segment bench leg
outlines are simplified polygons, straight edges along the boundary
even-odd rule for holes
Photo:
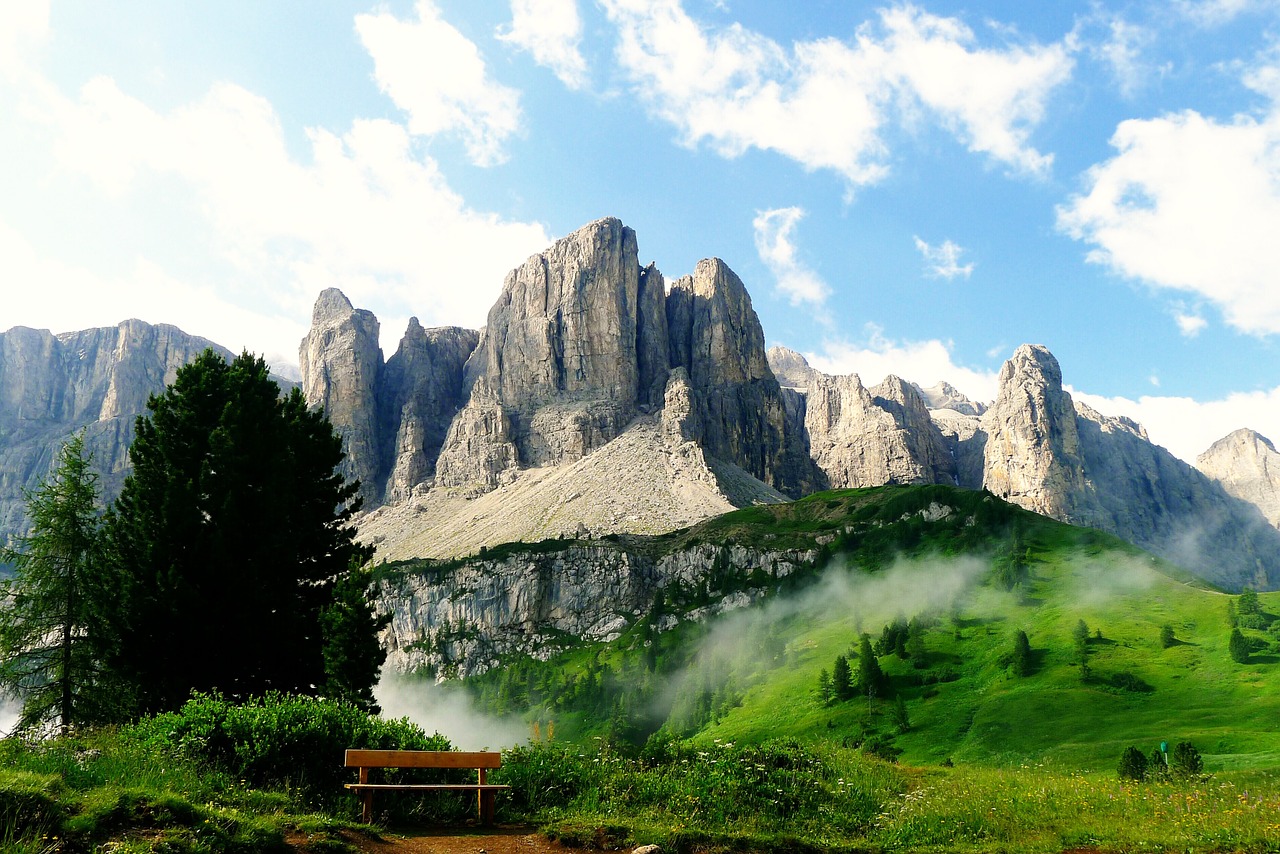
[[[478,806],[480,821],[482,825],[489,825],[493,823],[495,811],[495,791],[478,791]]]
[[[361,793],[362,797],[362,822],[365,824],[372,824],[372,810],[373,790],[366,790]]]

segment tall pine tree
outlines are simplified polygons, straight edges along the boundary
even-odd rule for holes
[[[77,434],[62,447],[53,470],[35,492],[26,495],[32,533],[18,540],[17,547],[0,550],[0,559],[15,565],[15,577],[0,584],[0,626],[0,681],[23,700],[18,729],[36,729],[53,724],[65,735],[72,726],[100,721],[111,716],[110,705],[119,692],[108,685],[99,665],[102,633],[99,606],[109,591],[102,576],[99,548],[100,513],[96,474],[84,449],[83,434]]]
[[[178,373],[172,386],[148,401],[148,414],[140,417],[130,454],[134,469],[106,522],[108,553],[120,590],[112,622],[117,643],[109,660],[118,673],[136,686],[140,713],[176,708],[194,689],[247,697],[271,690],[310,694],[322,692],[328,682],[325,637],[345,632],[343,614],[373,624],[367,607],[357,603],[367,584],[354,591],[341,581],[367,560],[371,551],[357,542],[350,519],[359,506],[357,486],[335,472],[344,456],[341,441],[321,412],[310,411],[297,388],[283,398],[262,360],[245,353],[230,363],[208,350]],[[357,681],[372,683],[378,667],[365,668]],[[368,691],[344,676],[348,694]],[[343,666],[347,674],[358,671],[348,661]]]

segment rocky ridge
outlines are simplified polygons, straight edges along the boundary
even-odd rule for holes
[[[49,472],[62,445],[75,433],[84,429],[86,450],[91,453],[104,499],[111,500],[119,492],[128,471],[128,448],[133,439],[136,416],[144,412],[149,395],[160,392],[175,378],[177,370],[210,347],[229,359],[233,354],[218,345],[168,325],[153,325],[132,318],[114,326],[60,334],[17,326],[0,334],[0,541],[27,533],[26,502],[22,491],[36,489]]]
[[[1266,590],[1280,586],[1280,537],[1259,511],[1274,495],[1267,447],[1243,435],[1221,441],[1207,466],[1233,486],[1226,487],[1152,443],[1141,426],[1126,418],[1105,416],[1072,399],[1063,386],[1061,367],[1042,345],[1022,345],[1001,368],[997,399],[984,409],[943,384],[931,390],[932,402],[947,405],[931,408],[919,388],[892,377],[868,391],[856,375],[831,377],[810,367],[799,354],[775,347],[769,357],[801,400],[792,406],[814,459],[833,486],[863,487],[894,483],[943,483],[985,489],[1022,507],[1065,522],[1093,527],[1115,534],[1232,590],[1247,585]]]
[[[1230,495],[1255,505],[1272,525],[1280,528],[1280,454],[1270,440],[1249,429],[1240,429],[1219,440],[1197,458],[1196,467],[1218,482]]]

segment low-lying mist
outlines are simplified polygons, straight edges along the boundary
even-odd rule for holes
[[[523,743],[529,739],[529,726],[518,717],[499,717],[485,714],[477,708],[469,692],[462,685],[436,684],[433,680],[384,673],[374,691],[375,697],[382,709],[382,716],[391,719],[406,718],[422,727],[428,733],[439,733],[447,737],[453,746],[462,750],[503,749]]]

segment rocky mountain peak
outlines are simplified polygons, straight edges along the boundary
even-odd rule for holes
[[[335,430],[343,439],[347,456],[342,465],[343,476],[360,480],[362,493],[368,502],[381,500],[381,489],[378,477],[381,460],[377,422],[378,410],[377,402],[383,358],[379,344],[380,324],[370,311],[355,308],[341,290],[330,288],[321,292],[314,306],[310,331],[300,344],[299,356],[303,391],[310,405],[322,407]]]
[[[1198,469],[1217,482],[1231,495],[1256,505],[1270,523],[1280,529],[1280,456],[1271,440],[1250,429],[1244,428],[1235,431],[1219,440],[1197,458],[1196,465]]]
[[[916,386],[931,410],[939,410],[948,409],[964,415],[975,416],[981,416],[987,409],[986,405],[972,400],[946,381],[941,381],[930,387],[926,388]]]
[[[766,355],[769,366],[777,379],[782,386],[799,390],[807,390],[815,372],[803,355],[786,347],[776,345],[768,350]]]
[[[1071,396],[1063,389],[1060,363],[1045,346],[1026,344],[1020,346],[1000,370],[998,396],[981,420],[986,435],[984,486],[995,494],[1043,514],[1074,523],[1088,523],[1087,513],[1082,512],[1082,501],[1086,487],[1075,408]]]

